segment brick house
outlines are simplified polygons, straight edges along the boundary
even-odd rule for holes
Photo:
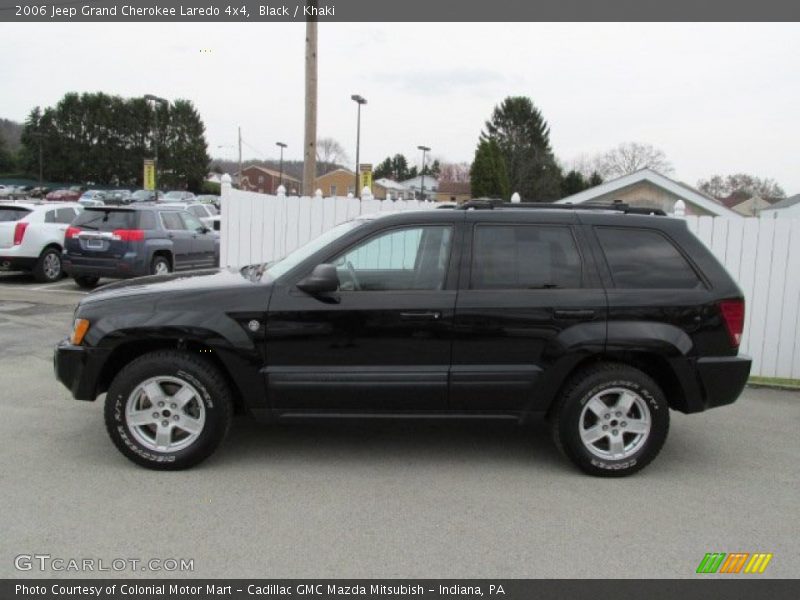
[[[242,169],[239,181],[241,190],[250,191],[268,194],[276,195],[281,179],[280,172],[272,169],[256,165],[252,165]],[[283,176],[283,184],[286,189],[288,194],[299,191],[302,183],[297,179],[288,175],[284,171]]]
[[[455,202],[464,202],[472,199],[471,190],[471,186],[470,182],[462,182],[440,181],[438,187],[436,201]]]
[[[355,193],[355,173],[347,169],[339,168],[316,178],[314,190],[320,189],[324,197],[334,197],[338,196],[345,197],[349,193]]]

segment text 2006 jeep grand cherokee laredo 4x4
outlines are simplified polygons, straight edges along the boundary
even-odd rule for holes
[[[512,205],[473,201],[461,209],[409,212],[343,223],[274,264],[136,279],[106,286],[85,297],[77,306],[73,334],[55,348],[55,373],[78,400],[93,400],[105,391],[105,423],[120,452],[142,466],[174,470],[195,465],[213,452],[225,436],[235,409],[262,419],[324,415],[504,416],[522,420],[539,415],[549,418],[556,443],[577,466],[593,475],[619,476],[636,472],[654,459],[668,435],[669,409],[691,413],[734,402],[747,382],[751,360],[736,355],[743,327],[744,299],[735,282],[683,221],[621,206]]]

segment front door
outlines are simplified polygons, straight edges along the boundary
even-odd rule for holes
[[[324,261],[336,265],[340,284],[338,292],[326,296],[314,297],[299,290],[293,281],[278,286],[272,297],[268,319],[266,347],[267,355],[266,381],[273,408],[331,412],[355,410],[378,412],[446,410],[453,317],[456,299],[455,282],[448,278],[455,229],[451,223],[433,225],[411,225],[388,229],[368,235],[345,251]]]
[[[194,268],[202,268],[216,266],[215,246],[216,235],[197,218],[188,212],[180,212],[181,216],[187,229],[192,233],[191,252],[191,261]]]

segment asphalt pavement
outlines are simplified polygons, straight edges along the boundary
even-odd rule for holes
[[[583,476],[555,451],[543,422],[522,427],[507,421],[320,421],[263,426],[241,416],[214,457],[190,471],[167,473],[148,471],[129,462],[112,446],[103,426],[102,402],[77,402],[53,377],[52,346],[69,331],[74,305],[84,294],[69,280],[43,286],[17,274],[0,276],[0,464],[0,577],[108,576],[469,578],[586,577],[634,578],[691,577],[706,552],[769,552],[774,556],[762,577],[796,577],[800,570],[800,486],[800,393],[749,388],[736,404],[697,415],[672,414],[672,427],[663,453],[642,472],[630,478],[606,480]],[[15,569],[15,557],[34,553],[62,559],[125,560],[193,560],[193,572],[131,571],[83,573]]]

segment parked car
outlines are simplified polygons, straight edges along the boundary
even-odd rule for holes
[[[228,431],[234,410],[244,410],[261,419],[359,415],[504,417],[522,421],[546,415],[558,448],[581,469],[593,475],[618,476],[634,473],[653,461],[667,438],[670,409],[690,414],[735,402],[747,381],[752,361],[737,354],[744,323],[744,298],[737,284],[683,221],[624,206],[530,205],[468,202],[457,209],[405,212],[343,223],[275,263],[113,284],[91,294],[77,306],[73,334],[55,348],[56,375],[77,399],[93,400],[105,392],[106,428],[118,449],[133,462],[153,469],[179,469],[195,465],[213,452]]]
[[[23,271],[31,271],[38,282],[53,282],[63,277],[63,267],[61,257],[67,227],[80,213],[84,207],[74,203],[12,202],[14,203],[0,203],[0,270]]]
[[[212,219],[219,214],[215,207],[210,204],[205,204],[194,202],[187,203],[173,202],[164,202],[162,206],[166,206],[188,211],[203,222],[208,227],[213,229],[212,223]]]
[[[28,193],[22,186],[6,185],[0,184],[0,199],[21,199],[27,197]]]
[[[90,207],[67,229],[63,257],[64,266],[80,287],[93,288],[101,277],[126,278],[152,274],[164,274],[174,271],[213,267],[219,265],[219,236],[186,211],[157,205],[135,205],[128,207]]]
[[[49,201],[68,202],[77,202],[81,196],[81,192],[79,190],[69,189],[57,189],[46,194],[45,199]]]
[[[78,200],[78,202],[84,205],[88,202],[93,202],[100,201],[102,205],[104,199],[106,196],[106,192],[98,190],[87,190],[82,194]]]
[[[196,196],[195,201],[205,204],[211,204],[219,211],[221,205],[220,200],[220,196],[211,194],[204,194]]]
[[[160,191],[156,192],[147,190],[137,190],[131,194],[130,199],[130,203],[147,202],[158,202],[163,201],[164,197],[164,193]]]
[[[173,202],[192,202],[195,200],[195,196],[192,192],[184,191],[168,191],[164,196],[163,201],[172,203]]]

